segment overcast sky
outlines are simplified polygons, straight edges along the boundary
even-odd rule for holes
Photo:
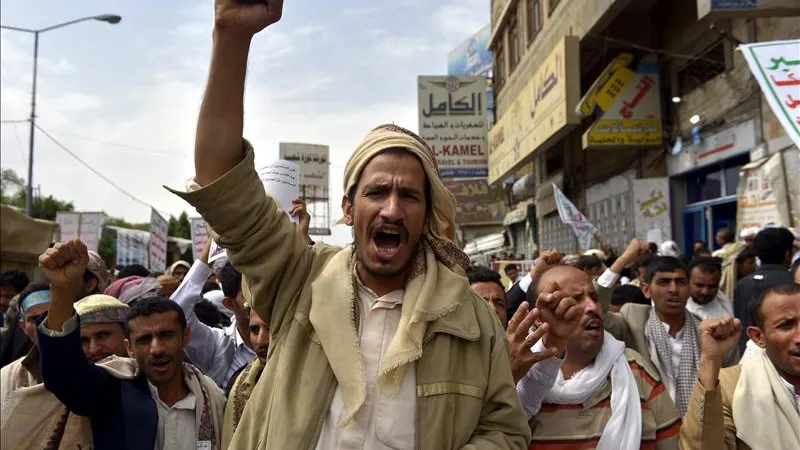
[[[40,35],[37,119],[40,126],[100,172],[145,203],[177,216],[183,209],[196,216],[189,205],[160,188],[164,184],[180,188],[193,173],[192,153],[195,123],[205,81],[210,50],[214,0],[61,1],[47,0],[3,0],[0,6],[2,24],[28,28],[41,28],[80,17],[106,13],[122,15],[122,23],[86,22]],[[259,34],[252,45],[246,97],[245,134],[256,146],[257,164],[265,164],[277,157],[279,141],[325,144],[331,147],[331,210],[334,221],[341,216],[342,172],[346,160],[359,141],[375,125],[392,122],[417,130],[416,75],[446,73],[446,53],[489,22],[489,0],[396,0],[389,2],[366,1],[285,0],[283,21]],[[35,152],[34,185],[40,186],[42,194],[73,201],[78,211],[105,211],[133,222],[149,222],[150,207],[134,201],[91,172],[37,131]],[[0,112],[3,121],[26,119],[30,112],[33,35],[2,30]],[[28,124],[22,123],[0,127],[0,164],[25,177],[27,169]],[[336,227],[330,242],[343,243],[349,239],[349,229]]]

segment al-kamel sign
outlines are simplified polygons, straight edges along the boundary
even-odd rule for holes
[[[493,184],[505,177],[527,157],[547,144],[551,140],[570,126],[577,125],[581,122],[571,107],[579,101],[577,95],[580,90],[579,49],[578,37],[566,36],[556,46],[528,83],[524,87],[511,106],[489,133],[489,183]]]
[[[485,77],[475,76],[419,76],[418,81],[419,123],[419,134],[430,146],[436,155],[440,176],[444,178],[464,178],[485,177],[487,173],[487,137],[486,104],[487,81]]]

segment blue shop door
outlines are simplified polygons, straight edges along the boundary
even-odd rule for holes
[[[696,207],[694,208],[688,208],[683,211],[683,235],[682,250],[684,254],[691,255],[694,241],[702,241],[708,244],[707,239],[708,225],[705,212],[705,207]]]
[[[736,213],[737,205],[735,200],[711,206],[712,224],[712,229],[714,238],[719,229],[726,228],[736,231]],[[719,247],[716,242],[713,242],[713,247],[709,245],[709,248],[718,249]]]

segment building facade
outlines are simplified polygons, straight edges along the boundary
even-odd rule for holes
[[[696,240],[708,241],[713,232],[723,226],[736,227],[738,174],[753,160],[781,151],[789,172],[796,169],[796,147],[788,140],[766,104],[742,57],[735,50],[737,43],[798,38],[800,23],[795,9],[758,6],[753,10],[717,11],[717,3],[701,0],[494,0],[491,5],[492,31],[489,44],[494,56],[493,80],[497,120],[489,135],[489,184],[511,187],[513,208],[504,222],[518,254],[535,247],[581,252],[571,228],[561,222],[553,197],[554,184],[598,227],[594,246],[609,246],[619,252],[633,236],[653,242],[675,240],[686,247]],[[797,188],[787,185],[790,225],[797,225]]]

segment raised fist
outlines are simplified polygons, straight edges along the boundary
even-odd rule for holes
[[[217,31],[239,35],[246,37],[251,37],[268,26],[279,21],[282,14],[283,0],[215,0],[215,26]]]
[[[70,241],[58,243],[53,247],[46,250],[39,258],[39,265],[45,277],[53,289],[81,289],[83,284],[83,277],[87,269],[89,261],[89,256],[87,247],[78,238]]]
[[[702,357],[720,364],[724,361],[729,353],[737,346],[742,330],[741,320],[730,317],[723,317],[725,318],[709,319],[701,322],[699,330]]]

